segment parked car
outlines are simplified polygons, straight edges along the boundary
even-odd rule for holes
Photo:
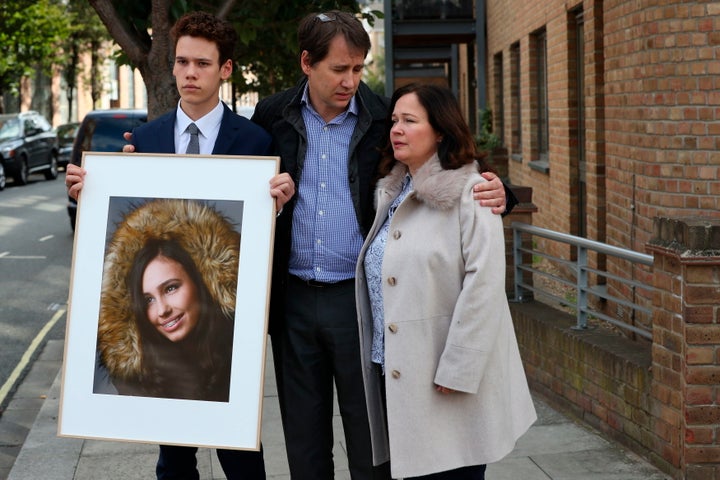
[[[1,162],[0,164],[0,191],[4,189],[6,185],[6,178],[4,168]]]
[[[72,164],[81,165],[83,152],[121,152],[123,146],[127,143],[123,137],[123,132],[128,132],[147,121],[147,114],[146,110],[122,109],[108,109],[106,110],[95,110],[88,113],[83,119],[77,132],[70,159]],[[67,209],[72,229],[75,229],[77,210],[77,202],[68,196]]]
[[[70,161],[73,145],[80,123],[78,122],[69,123],[60,125],[55,129],[55,131],[58,137],[58,142],[59,146],[58,153],[58,165],[61,167],[65,167]]]
[[[58,139],[49,122],[39,113],[32,111],[0,115],[0,158],[7,176],[12,176],[16,183],[22,185],[27,184],[29,174],[37,172],[43,172],[46,179],[52,180],[58,177]]]

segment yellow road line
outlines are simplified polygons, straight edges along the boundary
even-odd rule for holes
[[[29,346],[6,382],[0,389],[0,405],[3,404],[7,396],[22,372],[29,363],[32,357],[50,330],[67,311],[63,308],[57,310],[53,316],[38,333]]]

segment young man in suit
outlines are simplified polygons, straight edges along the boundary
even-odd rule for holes
[[[181,99],[176,109],[134,130],[132,136],[134,151],[142,153],[179,153],[249,155],[271,155],[271,137],[264,129],[232,112],[219,98],[218,93],[221,84],[231,76],[233,68],[232,57],[237,36],[231,24],[212,15],[202,12],[192,12],[179,19],[170,33],[175,45],[175,56],[173,72]],[[158,480],[181,479],[199,479],[195,447],[161,445],[156,470]],[[265,480],[265,472],[262,452],[217,449],[217,455],[228,480]],[[287,173],[274,176],[270,183],[270,193],[276,200],[278,211],[294,193],[294,183]],[[72,163],[67,169],[66,180],[70,195],[77,198],[82,188],[85,171]]]

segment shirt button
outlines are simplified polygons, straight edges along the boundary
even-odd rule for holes
[[[401,375],[399,371],[397,370],[393,370],[391,374],[393,378],[397,379],[400,378]]]
[[[399,240],[402,235],[401,232],[399,230],[395,230],[393,233],[393,238],[397,240],[398,238]]]
[[[325,188],[326,187],[326,183],[325,182],[321,182],[320,184],[321,188]]]
[[[317,213],[321,216],[324,215],[324,211],[321,210]]]
[[[321,239],[317,239],[316,242],[317,244],[321,244],[322,242],[322,240]]]
[[[390,286],[395,286],[396,284],[396,278],[394,277],[388,277],[388,279],[387,281]]]
[[[321,157],[321,159],[325,159],[327,158],[326,154],[322,154]]]
[[[389,331],[392,333],[397,333],[398,329],[398,328],[396,324],[390,324],[388,327]]]

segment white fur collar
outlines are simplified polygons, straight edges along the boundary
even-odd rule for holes
[[[454,170],[444,170],[436,153],[424,164],[419,168],[413,177],[414,197],[432,207],[439,210],[447,210],[456,205],[463,192],[469,176],[478,171],[476,161]],[[386,190],[393,199],[402,191],[402,183],[408,170],[404,164],[397,162],[388,175],[378,181],[378,188]]]

